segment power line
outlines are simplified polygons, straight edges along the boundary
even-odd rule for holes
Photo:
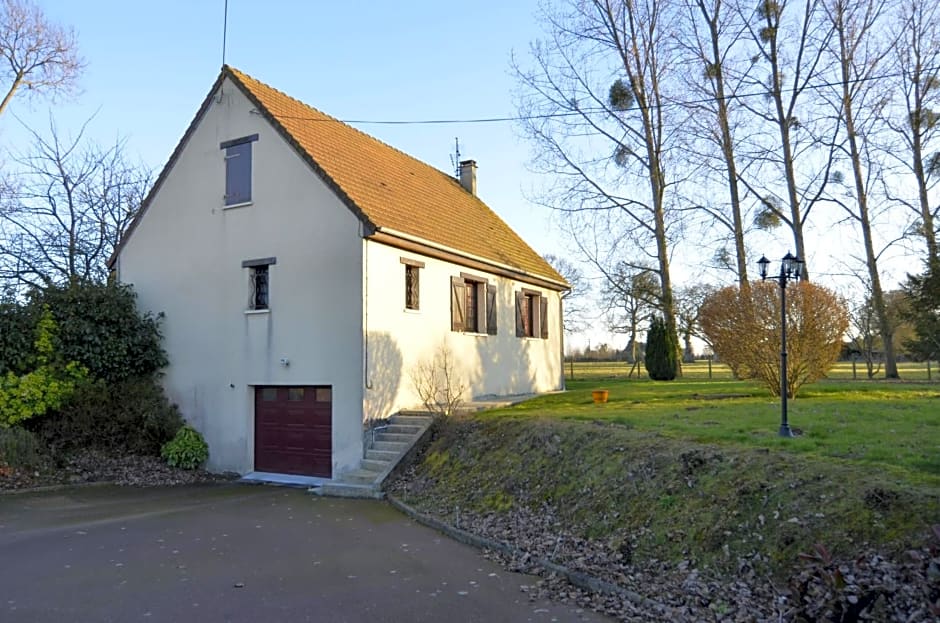
[[[353,125],[443,125],[499,123],[582,116],[588,114],[611,112],[611,110],[600,106],[569,111],[528,115],[515,115],[458,119],[454,118],[405,120],[315,118],[301,116],[279,115],[279,118],[315,122],[338,122]],[[670,107],[692,106],[714,102],[721,98],[711,97],[694,100],[674,101],[648,106],[649,111]],[[900,77],[904,75],[901,71],[874,76],[870,76],[849,80],[847,84],[854,85],[877,80]],[[739,99],[769,96],[769,91],[756,92],[728,95],[721,99],[731,101]],[[817,91],[843,85],[843,80],[806,85],[806,89]],[[922,74],[940,73],[940,66],[922,69]]]

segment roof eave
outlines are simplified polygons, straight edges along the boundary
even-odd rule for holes
[[[495,261],[402,232],[384,227],[377,227],[374,234],[364,237],[395,246],[404,246],[395,242],[397,240],[413,245],[413,250],[460,264],[475,267],[486,266],[493,272],[525,282],[558,291],[570,290],[571,286],[565,281],[559,281],[553,278],[523,270],[517,267]]]

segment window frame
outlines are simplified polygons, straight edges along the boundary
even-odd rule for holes
[[[473,335],[498,335],[498,321],[496,296],[497,288],[495,284],[490,284],[488,279],[480,276],[461,272],[460,276],[451,276],[451,331],[467,333]],[[474,324],[470,326],[470,314],[468,310],[472,305]]]
[[[229,208],[248,205],[253,202],[253,168],[252,143],[260,139],[258,134],[251,135],[221,142],[220,147],[222,151],[225,164],[223,202],[224,208]]]
[[[548,328],[548,298],[544,292],[523,288],[516,291],[515,296],[516,336],[525,339],[547,339],[549,335]]]
[[[404,307],[405,311],[414,312],[420,311],[420,269],[425,267],[424,262],[418,261],[403,257],[399,260],[404,266]]]
[[[271,274],[270,267],[277,263],[277,257],[270,257],[242,261],[242,268],[248,268],[248,305],[245,313],[260,313],[269,312],[271,308]],[[264,274],[264,283],[263,302],[259,303],[258,276]]]

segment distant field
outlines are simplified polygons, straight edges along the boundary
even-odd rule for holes
[[[626,363],[575,363],[574,378],[567,381],[568,392],[540,397],[508,409],[490,412],[486,417],[541,417],[613,423],[643,432],[691,441],[768,448],[877,467],[893,473],[902,481],[940,483],[940,381],[926,382],[926,365],[906,365],[900,370],[904,381],[852,380],[851,364],[840,364],[830,378],[802,388],[798,398],[789,400],[789,423],[803,434],[791,440],[777,437],[780,420],[780,402],[767,389],[752,381],[734,381],[727,366],[713,364],[710,378],[707,361],[684,365],[684,377],[670,382],[652,382],[645,374],[628,380]],[[609,401],[605,404],[593,404],[591,389],[609,389]]]
[[[632,364],[621,362],[574,362],[574,378],[624,378],[630,372]],[[710,375],[708,361],[700,360],[692,364],[683,364],[683,374],[685,379],[704,380],[732,380],[730,369],[722,363],[712,363]],[[864,363],[858,362],[855,366],[855,372],[853,377],[853,366],[851,362],[838,362],[828,374],[829,379],[869,381]],[[907,362],[898,364],[901,381],[928,381],[928,364],[924,362]],[[930,362],[929,380],[940,383],[940,363]],[[571,378],[572,372],[571,363],[565,363],[566,378]],[[884,380],[883,365],[872,380]],[[638,368],[641,377],[646,378],[645,370],[641,364]],[[637,370],[633,370],[633,378],[637,377]]]

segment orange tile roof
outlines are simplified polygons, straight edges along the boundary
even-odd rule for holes
[[[318,172],[321,176],[358,215],[380,231],[391,230],[535,276],[565,285],[565,279],[518,236],[501,218],[479,199],[467,191],[452,177],[229,66],[223,66],[222,75],[231,78]]]

